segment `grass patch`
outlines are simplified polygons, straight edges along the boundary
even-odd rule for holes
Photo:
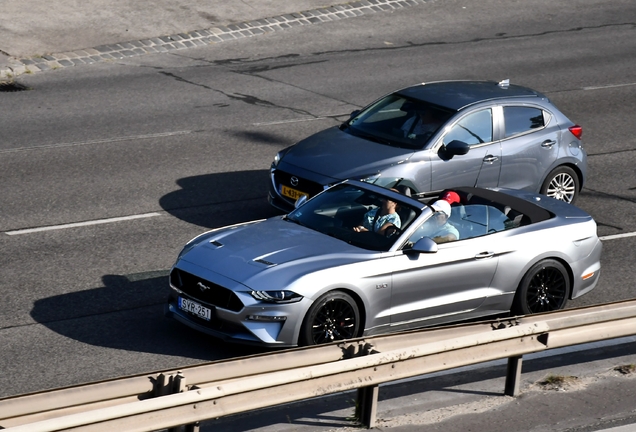
[[[628,364],[626,365],[621,365],[614,368],[614,370],[619,372],[624,375],[628,375],[632,373],[636,372],[636,365],[634,364]]]
[[[575,384],[578,382],[579,378],[575,376],[571,376],[557,375],[550,374],[543,380],[538,382],[539,385],[548,390],[562,390]]]

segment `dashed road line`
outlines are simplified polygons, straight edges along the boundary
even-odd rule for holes
[[[636,83],[625,83],[623,84],[610,84],[606,85],[596,86],[583,87],[583,90],[595,90],[602,89],[617,88],[636,85]]]
[[[293,123],[303,122],[328,119],[327,118],[329,117],[303,117],[305,118],[300,118],[285,120],[274,121],[253,123],[252,125],[255,126],[264,126],[284,124]]]
[[[189,134],[193,131],[176,131],[172,132],[135,135],[133,136],[117,137],[102,139],[82,141],[67,143],[48,144],[44,145],[36,146],[5,149],[0,149],[0,154],[7,153],[11,153],[47,149],[80,146],[98,144],[113,143],[125,141],[130,141],[166,137]]]
[[[629,233],[602,236],[598,238],[603,241],[618,239],[636,236],[636,232],[631,232]]]
[[[33,228],[15,230],[11,231],[7,231],[4,233],[11,236],[18,235],[27,234],[47,231],[58,230],[95,225],[112,223],[153,217],[160,216],[160,213],[148,213],[142,214],[128,216],[94,220],[81,222]]]

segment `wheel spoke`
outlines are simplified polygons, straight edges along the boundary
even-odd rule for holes
[[[565,173],[560,173],[553,178],[550,182],[546,191],[546,195],[569,203],[573,200],[576,190],[576,184],[573,178],[569,174]]]
[[[319,344],[353,337],[356,329],[356,316],[351,306],[348,302],[338,299],[333,299],[324,304],[315,317],[312,327],[312,335],[314,343]]]
[[[528,307],[532,313],[551,311],[560,309],[566,299],[567,291],[567,285],[563,275],[559,270],[549,267],[544,267],[535,274],[528,287],[526,299]]]

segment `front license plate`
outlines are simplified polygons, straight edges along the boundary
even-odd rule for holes
[[[209,321],[211,318],[211,309],[208,308],[198,303],[185,298],[179,297],[178,301],[180,309],[188,312],[201,318]]]
[[[282,195],[292,199],[296,200],[302,196],[308,196],[308,194],[289,187],[282,185],[282,189],[281,191]]]

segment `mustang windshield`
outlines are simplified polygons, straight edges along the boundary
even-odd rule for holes
[[[452,113],[420,101],[412,100],[396,94],[392,94],[380,100],[356,115],[343,125],[342,130],[353,135],[376,142],[403,148],[422,149],[437,130],[451,117]]]
[[[387,214],[382,210],[384,201],[394,202],[384,196],[350,184],[341,184],[329,189],[313,198],[287,216],[288,220],[330,236],[334,237],[355,246],[374,251],[388,251],[399,237],[401,233],[419,214],[419,210],[403,203],[397,203],[394,213]],[[391,229],[386,229],[380,233],[377,227],[384,226],[388,223]],[[367,226],[366,230],[358,232],[360,226]]]

